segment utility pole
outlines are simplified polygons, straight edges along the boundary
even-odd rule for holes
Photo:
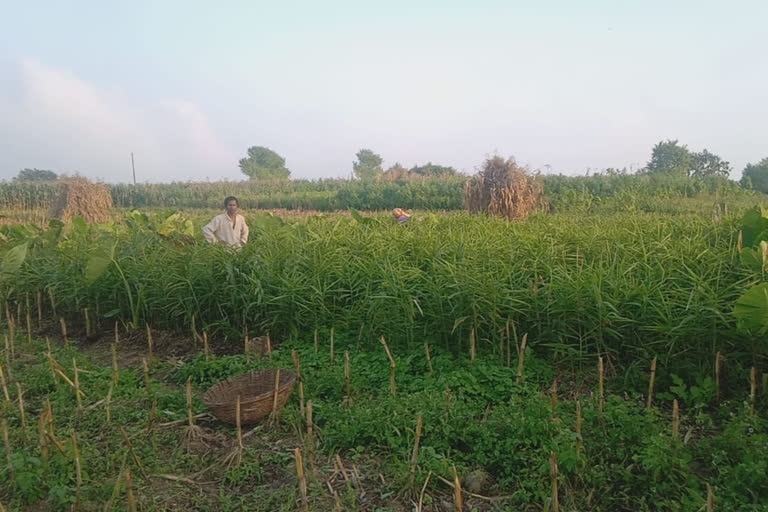
[[[136,184],[136,177],[134,161],[134,155],[132,151],[131,153],[131,160],[133,175],[133,181],[134,187]]]

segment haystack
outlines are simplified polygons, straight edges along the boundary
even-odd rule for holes
[[[113,205],[111,195],[105,184],[101,183],[93,183],[83,177],[62,177],[58,183],[58,195],[52,206],[51,216],[67,223],[74,217],[79,216],[89,223],[98,223],[108,221],[110,217],[110,211]]]
[[[548,205],[542,194],[544,189],[541,181],[529,173],[525,168],[518,166],[512,157],[505,161],[501,156],[495,156],[486,160],[478,174],[466,182],[464,193],[465,208],[474,213],[483,212],[493,215],[501,216],[509,220],[525,219],[532,212],[538,209],[548,210]]]

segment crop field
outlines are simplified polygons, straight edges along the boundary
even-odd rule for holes
[[[216,212],[215,204],[120,206],[109,222],[90,225],[77,218],[66,224],[45,218],[0,226],[0,362],[3,459],[0,463],[0,510],[420,511],[768,511],[768,284],[768,218],[754,195],[721,189],[711,196],[705,184],[690,194],[666,184],[650,196],[620,176],[609,194],[590,181],[577,187],[550,182],[550,210],[517,222],[457,211],[453,202],[419,204],[410,222],[401,226],[386,212],[333,211],[340,203],[310,212],[245,210],[251,241],[239,251],[204,243],[200,228]],[[204,392],[225,378],[273,367],[298,377],[286,404],[255,425],[225,425],[203,402]]]

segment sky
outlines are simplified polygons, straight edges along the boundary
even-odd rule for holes
[[[344,1],[302,2],[135,0],[131,2],[0,0],[0,180],[13,178],[21,168],[49,169],[111,182],[131,182],[131,152],[138,182],[243,180],[238,164],[249,146],[266,146],[283,156],[294,178],[349,177],[357,150],[368,147],[383,157],[385,168],[397,162],[407,167],[432,162],[472,173],[493,153],[513,158],[533,169],[575,175],[610,167],[638,169],[647,163],[654,143],[675,138],[696,152],[706,148],[731,162],[737,179],[744,165],[768,157],[768,29],[768,2],[761,0],[585,1]]]

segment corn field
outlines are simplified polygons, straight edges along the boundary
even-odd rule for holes
[[[388,210],[395,206],[408,209],[463,210],[463,192],[467,177],[457,176],[446,178],[417,178],[367,183],[351,180],[317,180],[170,183],[164,184],[108,185],[116,208],[220,208],[224,198],[233,194],[239,197],[243,208],[294,209],[329,211],[352,208],[359,210]],[[632,210],[638,211],[680,213],[680,200],[702,198],[709,209],[714,200],[734,202],[746,200],[754,202],[755,193],[743,189],[735,182],[717,178],[695,179],[667,176],[627,175],[576,177],[553,175],[541,175],[545,200],[557,211],[577,210],[598,213]],[[31,210],[48,209],[56,196],[56,182],[1,182],[0,187],[0,211],[11,209]]]

